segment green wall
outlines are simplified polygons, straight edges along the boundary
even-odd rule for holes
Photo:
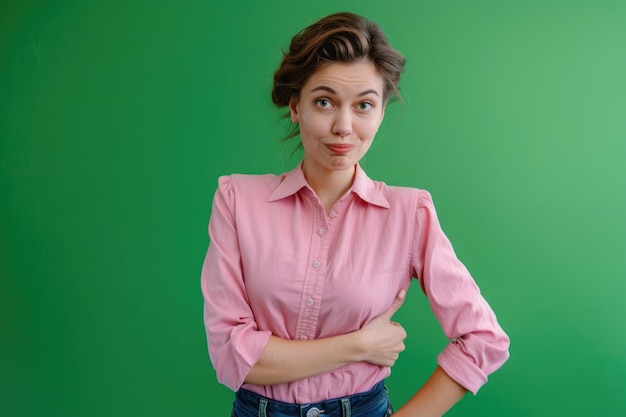
[[[217,384],[206,353],[201,315],[200,268],[207,244],[206,227],[218,175],[234,172],[258,173],[287,171],[299,161],[280,140],[287,127],[268,100],[272,74],[292,33],[331,11],[350,10],[367,15],[382,25],[392,42],[409,60],[401,88],[406,103],[391,106],[377,141],[363,163],[370,176],[394,184],[422,187],[432,191],[444,228],[512,338],[511,359],[475,397],[466,396],[449,416],[593,416],[626,414],[626,279],[626,4],[622,1],[337,1],[333,2],[183,1],[177,5],[156,1],[2,1],[0,20],[0,416],[228,416],[232,394]],[[435,357],[445,342],[416,285],[398,316],[409,332],[408,347],[388,380],[393,401],[401,405],[432,371]]]

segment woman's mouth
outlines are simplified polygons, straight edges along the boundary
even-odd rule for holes
[[[327,147],[331,152],[339,154],[344,154],[350,152],[353,148],[354,150],[354,145],[348,144],[326,144]]]

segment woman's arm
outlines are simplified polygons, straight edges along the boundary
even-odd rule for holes
[[[431,376],[418,392],[402,407],[394,413],[394,417],[411,417],[415,416],[424,417],[440,417],[463,397],[467,390],[460,385],[447,375],[441,367],[437,367]]]
[[[285,340],[271,335],[259,359],[246,376],[245,382],[258,385],[271,385],[285,383],[328,372],[350,363],[364,361],[383,366],[392,366],[405,347],[403,341],[406,337],[406,333],[402,326],[389,320],[403,303],[405,291],[401,289],[390,307],[385,313],[369,322],[361,329],[350,333],[327,338],[307,341]]]
[[[440,226],[431,196],[426,191],[419,191],[416,224],[420,226],[416,229],[412,260],[414,271],[429,302],[431,308],[449,342],[437,358],[437,363],[449,377],[474,394],[487,382],[488,376],[500,367],[508,358],[509,339],[499,324],[495,314],[483,296],[472,276],[462,262],[458,259],[450,242]]]

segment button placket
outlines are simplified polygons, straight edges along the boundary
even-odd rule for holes
[[[311,243],[309,257],[309,266],[305,272],[302,296],[295,332],[295,337],[301,340],[306,340],[314,338],[316,334],[320,303],[316,301],[322,298],[324,288],[326,271],[325,264],[327,257],[329,244],[328,239],[328,223],[325,211],[323,207],[320,205],[314,208],[315,212],[312,227]]]

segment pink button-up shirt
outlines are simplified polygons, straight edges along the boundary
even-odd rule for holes
[[[454,379],[474,394],[487,380],[487,375],[496,370],[508,357],[509,340],[466,268],[457,258],[449,241],[442,231],[429,193],[419,189],[391,186],[370,180],[358,165],[352,188],[327,212],[298,167],[290,172],[280,175],[234,175],[222,177],[215,195],[209,229],[210,242],[201,277],[204,300],[204,318],[210,357],[219,381],[234,390],[241,387],[283,402],[306,403],[367,391],[376,383],[389,375],[391,369],[364,362],[350,364],[330,372],[290,383],[270,386],[243,384],[244,378],[258,359],[271,334],[281,338],[307,340],[338,335],[356,330],[388,309],[399,290],[408,287],[413,277],[417,277],[434,313],[450,342],[437,358],[439,365]]]

